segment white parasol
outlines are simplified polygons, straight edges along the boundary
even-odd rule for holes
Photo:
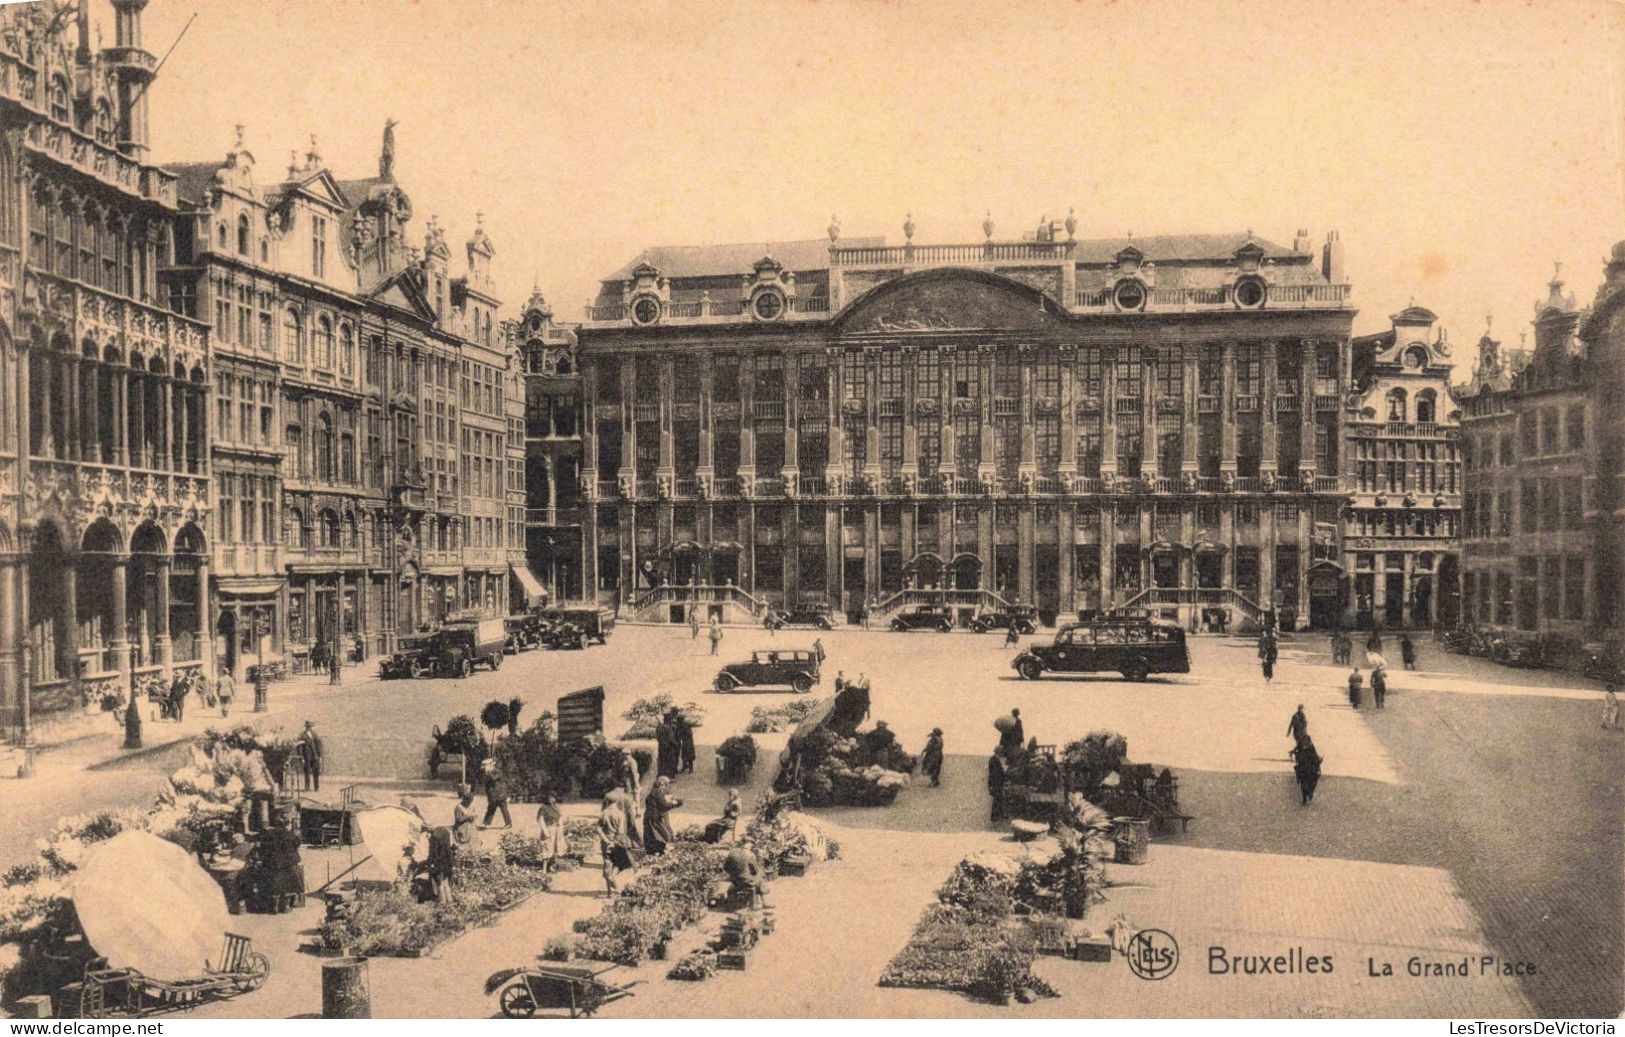
[[[208,963],[221,955],[229,914],[222,889],[184,848],[146,832],[128,831],[93,846],[72,879],[72,901],[89,944],[115,968],[132,968],[153,979],[175,981],[204,976]]]
[[[404,847],[411,844],[413,860],[423,860],[425,849],[423,837],[427,825],[419,815],[402,807],[386,806],[357,812],[351,819],[369,856],[357,865],[349,877],[355,880],[393,882],[397,876],[396,867],[404,855]]]

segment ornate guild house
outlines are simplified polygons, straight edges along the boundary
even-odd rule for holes
[[[989,219],[980,244],[916,245],[911,218],[902,245],[842,238],[835,222],[826,241],[652,249],[606,279],[578,332],[584,399],[587,585],[649,618],[680,619],[692,608],[744,618],[782,604],[819,601],[879,619],[908,604],[944,602],[961,612],[1009,601],[1034,604],[1047,622],[1083,610],[1143,606],[1187,624],[1255,622],[1272,607],[1285,627],[1344,623],[1351,603],[1337,542],[1342,483],[1339,452],[1350,380],[1350,308],[1337,235],[1315,256],[1303,231],[1286,247],[1245,234],[1078,241],[1071,217],[1018,241],[996,240]]]
[[[212,655],[209,582],[213,495],[208,480],[207,327],[159,307],[156,271],[168,259],[178,183],[149,160],[145,93],[157,61],[142,46],[141,15],[147,0],[114,0],[115,45],[93,50],[88,12],[48,2],[0,7],[0,714],[27,733],[30,715],[62,710],[205,665]]]

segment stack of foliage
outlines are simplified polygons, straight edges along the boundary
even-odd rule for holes
[[[595,817],[572,817],[564,821],[565,853],[581,861],[599,849],[598,821]]]
[[[494,915],[511,908],[533,894],[548,889],[551,877],[534,868],[504,862],[491,854],[458,858],[453,898],[445,902],[419,902],[404,881],[387,888],[358,895],[345,917],[328,921],[319,929],[322,946],[351,955],[370,956],[416,956],[453,937],[490,920]]]
[[[746,730],[752,733],[770,733],[793,729],[801,723],[809,713],[821,705],[823,700],[817,699],[799,698],[776,706],[757,706],[752,709],[751,717]]]
[[[693,728],[702,726],[705,709],[693,701],[677,707],[670,694],[663,693],[635,700],[622,716],[632,724],[622,736],[623,740],[651,740],[655,738],[657,726],[672,708],[677,708]]]
[[[102,811],[60,819],[49,836],[38,841],[35,861],[8,869],[0,879],[0,1002],[10,1004],[15,998],[49,991],[56,982],[80,978],[55,976],[51,963],[61,961],[80,927],[68,896],[71,878],[92,846],[128,830],[146,831],[195,852],[232,824],[250,793],[271,789],[268,756],[284,764],[293,744],[289,739],[264,734],[242,724],[228,731],[208,730],[196,740],[187,763],[173,773],[151,807]]]
[[[526,729],[496,741],[492,749],[496,770],[506,781],[511,799],[516,802],[537,802],[544,791],[557,791],[559,786],[557,771],[560,759],[553,713],[543,711]]]
[[[1061,786],[1060,767],[1051,755],[1022,748],[1009,754],[1006,764],[1006,777],[1009,784],[1023,786],[1037,792],[1050,793],[1058,791]]]
[[[664,854],[654,859],[633,884],[620,892],[597,917],[578,920],[573,927],[580,936],[575,945],[576,954],[632,967],[655,955],[656,947],[663,947],[675,933],[703,918],[707,910],[708,893],[713,885],[724,878],[722,864],[725,854],[716,848],[698,843],[683,841],[672,843]]]
[[[1024,861],[1011,892],[1017,903],[1034,912],[1077,919],[1085,917],[1090,906],[1104,901],[1105,869],[1098,845],[1092,844],[1086,836],[1068,827],[1057,830],[1058,851],[1046,861]]]
[[[1127,761],[1127,745],[1124,737],[1114,732],[1096,731],[1068,744],[1062,750],[1061,763],[1066,770],[1072,787],[1083,790],[1094,790],[1110,775],[1121,769]]]
[[[962,991],[975,998],[1003,1004],[1013,996],[1024,1002],[1034,995],[1053,996],[1053,990],[1030,971],[1037,954],[1037,940],[1026,923],[1012,914],[1019,867],[1007,859],[969,860],[961,862],[938,893],[938,902],[926,909],[908,943],[891,961],[881,975],[880,986],[928,988]]]
[[[811,806],[886,806],[894,802],[899,791],[907,785],[914,761],[893,744],[876,753],[867,732],[858,732],[855,738],[845,738],[824,726],[808,734],[800,743],[800,784],[804,804]],[[788,766],[778,776],[776,788],[787,792],[795,782]]]
[[[758,751],[754,738],[748,734],[729,736],[716,748],[716,754],[724,763],[725,771],[729,774],[742,777],[756,762]]]
[[[519,718],[524,704],[522,699],[514,697],[507,701],[493,700],[487,703],[482,709],[480,717],[481,723],[495,734],[505,728],[510,736],[516,736],[519,732]]]
[[[821,827],[806,815],[798,812],[774,812],[770,820],[766,811],[760,809],[746,828],[746,837],[754,842],[756,855],[765,864],[776,865],[789,857],[799,857],[815,862],[839,858],[840,845],[825,834]]]
[[[667,979],[686,981],[701,981],[714,975],[717,970],[717,953],[708,946],[692,951],[677,962],[667,973]]]
[[[595,798],[621,782],[622,749],[608,744],[601,735],[562,743],[558,739],[554,713],[544,710],[525,729],[515,730],[522,701],[515,699],[509,702],[492,701],[482,710],[481,721],[493,729],[507,727],[509,733],[488,747],[468,715],[454,717],[437,743],[436,753],[464,752],[469,760],[467,774],[478,775],[480,762],[489,754],[507,785],[512,802],[536,802],[547,791],[563,796],[577,789],[582,795]],[[647,773],[654,760],[646,749],[631,750],[641,775]]]
[[[468,776],[478,775],[480,764],[487,754],[487,746],[472,717],[464,714],[455,716],[449,721],[444,732],[436,734],[436,744],[431,751],[430,767],[432,771],[437,769],[441,761],[452,755],[461,755],[464,760],[464,771]]]

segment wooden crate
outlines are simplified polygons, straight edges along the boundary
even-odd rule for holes
[[[742,949],[728,949],[717,952],[717,966],[719,970],[726,970],[745,971],[748,960],[747,952]]]

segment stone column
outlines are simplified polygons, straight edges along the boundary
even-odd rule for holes
[[[595,409],[596,405],[598,370],[596,363],[587,363],[582,369],[582,406],[580,416],[580,430],[583,440],[583,461],[581,467],[581,474],[584,480],[591,480],[584,485],[585,495],[589,500],[597,498],[597,485],[598,428]],[[596,582],[585,588],[591,595],[596,593]],[[597,600],[594,596],[587,600]]]
[[[838,610],[844,606],[844,590],[842,583],[844,568],[844,541],[841,509],[836,505],[825,505],[826,587],[828,599],[834,609]]]
[[[622,454],[618,477],[624,482],[635,477],[637,453],[637,424],[635,416],[636,396],[636,364],[630,357],[622,363],[620,371],[621,384],[620,388],[622,436]]]
[[[1260,606],[1278,608],[1281,603],[1275,600],[1275,575],[1276,547],[1278,542],[1275,509],[1272,502],[1265,500],[1259,507],[1260,530],[1259,575]]]
[[[1300,475],[1304,480],[1303,489],[1308,492],[1314,492],[1314,477],[1318,472],[1319,467],[1315,452],[1315,432],[1318,416],[1315,391],[1318,347],[1314,340],[1306,340],[1301,343],[1300,374]]]
[[[1188,342],[1183,345],[1182,398],[1181,474],[1195,476],[1199,470],[1200,439],[1198,430],[1199,424],[1197,405],[1199,389],[1199,354],[1202,346],[1198,343]]]
[[[831,347],[827,352],[829,360],[829,421],[827,434],[828,454],[826,461],[826,478],[832,491],[838,484],[843,473],[845,428],[844,423],[844,352]],[[843,570],[836,568],[831,587],[838,587],[839,573]]]
[[[1227,341],[1223,344],[1220,409],[1220,471],[1234,476],[1238,467],[1238,446],[1236,416],[1236,342]]]
[[[1260,474],[1276,472],[1278,463],[1276,407],[1277,385],[1277,355],[1278,343],[1272,339],[1264,342],[1262,365],[1262,383],[1259,403],[1260,423]]]
[[[196,642],[203,673],[211,681],[215,674],[215,661],[211,627],[212,611],[209,598],[209,559],[207,555],[200,555],[198,562],[196,590],[197,612],[195,627]]]
[[[1066,500],[1058,506],[1057,553],[1057,563],[1058,611],[1063,614],[1072,612],[1076,608],[1075,535],[1075,512],[1073,500]],[[1067,382],[1063,374],[1063,394]]]
[[[63,592],[61,599],[59,619],[63,634],[62,643],[59,648],[61,675],[67,679],[74,690],[77,698],[81,683],[79,674],[78,657],[77,583],[78,561],[77,552],[63,556],[60,563]]]
[[[0,722],[9,726],[14,722],[20,706],[20,678],[17,619],[18,609],[18,584],[16,579],[17,559],[9,555],[0,556]]]
[[[1313,552],[1312,534],[1313,530],[1313,516],[1312,505],[1306,504],[1299,509],[1298,528],[1299,547],[1298,558],[1298,597],[1295,603],[1298,611],[1298,628],[1307,629],[1309,622],[1309,586],[1307,575]]]
[[[40,394],[40,423],[43,431],[38,455],[45,457],[57,457],[56,446],[53,436],[52,404],[55,393],[55,370],[57,365],[56,356],[52,351],[36,351],[35,363],[39,365],[43,390]]]
[[[994,380],[996,349],[991,346],[978,347],[978,364],[980,369],[981,395],[977,403],[981,417],[980,432],[981,447],[978,477],[985,483],[993,482],[996,475],[996,463],[993,403],[996,391]],[[989,558],[984,559],[984,586],[992,571]]]
[[[1219,505],[1219,543],[1225,548],[1221,563],[1221,586],[1232,590],[1236,590],[1235,569],[1235,557],[1237,545],[1234,517],[1234,501],[1230,498]]]
[[[746,353],[741,360],[739,376],[740,397],[739,448],[740,461],[738,473],[745,481],[755,476],[755,432],[754,428],[755,374],[755,353]],[[743,555],[747,557],[753,554],[753,545],[747,544]]]
[[[1029,604],[1036,604],[1035,582],[1036,520],[1036,505],[1028,500],[1018,504],[1017,543],[1018,571],[1018,584],[1017,593],[1020,601]]]
[[[863,351],[863,370],[866,386],[866,423],[865,430],[866,442],[864,471],[873,484],[880,476],[879,407],[879,376],[880,350],[875,347],[866,347]],[[871,580],[868,590],[871,595],[876,591],[876,582]]]
[[[123,690],[127,693],[133,693],[130,647],[128,636],[127,602],[128,556],[120,555],[114,557],[112,565],[112,588],[113,610],[111,638],[111,646]]]
[[[950,345],[939,348],[939,383],[934,393],[938,399],[940,453],[938,471],[951,489],[951,479],[957,473],[956,440],[953,385],[956,347]],[[951,558],[951,552],[944,555]],[[950,537],[944,542],[952,542]]]
[[[1033,399],[1035,376],[1033,349],[1030,345],[1023,345],[1018,352],[1019,389],[1020,393],[1019,406],[1021,436],[1018,472],[1031,478],[1036,478],[1036,444]]]
[[[84,428],[80,378],[81,358],[71,354],[66,361],[65,409],[63,456],[70,460],[79,460],[83,458]]]
[[[980,585],[983,589],[993,589],[995,582],[995,558],[994,535],[996,500],[985,498],[971,506],[976,507],[977,529],[977,555],[981,562]]]
[[[674,375],[674,358],[667,357],[660,360],[659,377],[659,442],[658,473],[662,478],[671,479],[675,477],[674,440],[674,412],[675,398]]]
[[[139,468],[151,467],[146,448],[145,375],[131,368],[127,375],[126,398],[126,429],[128,437],[129,465]]]
[[[709,479],[714,471],[714,359],[709,353],[700,358],[700,387],[701,397],[699,438],[699,459],[696,473]]]
[[[164,679],[167,684],[172,672],[173,652],[170,628],[170,581],[171,563],[168,556],[159,556],[154,563],[156,586],[156,605],[158,624],[157,632],[154,638],[154,646],[158,661],[163,668]]]
[[[1099,554],[1101,569],[1097,607],[1104,610],[1111,606],[1116,594],[1115,583],[1116,562],[1115,551],[1117,544],[1115,514],[1116,503],[1103,499],[1098,513],[1100,518]]]
[[[799,472],[799,433],[800,401],[799,397],[800,371],[803,357],[801,353],[790,352],[785,357],[785,374],[784,462],[781,474],[790,482]],[[787,593],[787,603],[794,604],[798,599],[796,592],[798,585],[792,585],[793,589]]]
[[[903,370],[903,450],[900,471],[912,478],[918,471],[918,449],[915,404],[917,393],[916,381],[918,376],[918,348],[911,346],[905,348],[902,356]]]

